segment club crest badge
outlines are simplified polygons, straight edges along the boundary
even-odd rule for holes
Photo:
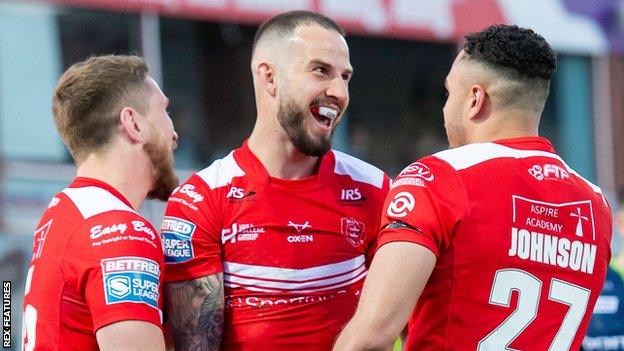
[[[352,218],[341,218],[341,231],[349,243],[355,247],[360,246],[364,240],[365,224],[362,222]]]

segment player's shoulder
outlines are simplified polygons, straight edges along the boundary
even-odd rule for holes
[[[335,158],[334,174],[350,177],[353,181],[369,185],[382,190],[387,179],[387,175],[380,169],[358,158],[337,150],[331,150]]]
[[[455,177],[456,170],[443,159],[436,157],[436,154],[423,157],[413,162],[404,168],[395,178],[392,184],[393,189],[401,185],[413,185],[424,188],[430,186],[441,183],[442,186],[448,186],[448,180]]]
[[[534,157],[549,158],[554,162],[561,165],[562,168],[572,176],[578,179],[580,184],[585,187],[590,192],[601,198],[605,205],[609,206],[601,188],[597,185],[588,180],[568,165],[560,156],[555,153],[543,150],[519,149],[491,142],[485,143],[474,143],[451,149],[444,150],[434,154],[430,157],[442,160],[456,171],[463,171],[492,160],[525,159]]]
[[[60,192],[71,201],[82,218],[71,225],[75,228],[64,228],[71,237],[70,242],[80,248],[89,248],[84,254],[100,249],[107,251],[116,250],[121,246],[129,250],[136,245],[142,253],[145,249],[145,243],[158,250],[161,244],[158,233],[152,224],[123,201],[108,191],[98,187],[81,187],[79,188],[67,188]]]
[[[97,216],[108,214],[112,212],[117,212],[140,217],[136,211],[123,201],[108,191],[102,188],[94,186],[86,186],[88,187],[66,188],[60,192],[71,201],[84,220]],[[59,198],[58,194],[55,198]]]
[[[237,177],[241,177],[245,175],[245,172],[234,156],[235,149],[226,156],[220,159],[215,160],[212,164],[194,174],[196,180],[200,180],[207,185],[210,190],[212,190],[226,186],[232,183],[232,180]]]
[[[473,143],[454,148],[441,151],[434,154],[431,156],[445,162],[454,169],[458,171],[470,168],[491,160],[514,159],[519,159],[533,157],[548,157],[563,162],[563,160],[556,154],[548,151],[540,150],[536,150],[518,149],[503,145],[491,142],[484,143]]]
[[[225,189],[236,178],[245,176],[245,172],[234,156],[235,149],[225,157],[216,160],[207,167],[195,173],[174,189],[168,201],[170,205],[173,203],[179,203],[194,210],[198,210],[198,205],[208,198],[212,198]]]

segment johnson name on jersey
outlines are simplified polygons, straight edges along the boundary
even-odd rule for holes
[[[545,138],[527,137],[499,141],[494,143],[472,144],[444,151],[422,159],[406,168],[393,183],[384,212],[383,225],[401,221],[409,227],[390,226],[380,233],[380,245],[394,241],[411,241],[430,249],[437,257],[436,265],[411,318],[408,349],[429,350],[506,350],[575,350],[579,348],[595,303],[603,284],[610,256],[611,220],[610,209],[599,188],[584,179],[562,161]]]

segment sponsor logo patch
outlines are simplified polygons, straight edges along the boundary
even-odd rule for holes
[[[307,222],[300,224],[292,222],[294,221],[289,221],[288,224],[288,226],[290,226],[294,228],[298,233],[300,233],[304,230],[312,227],[308,220]]]
[[[415,199],[411,193],[404,191],[396,194],[387,209],[387,215],[391,217],[403,217],[413,210],[415,206]]]
[[[341,231],[349,243],[355,247],[356,247],[362,244],[364,240],[365,223],[352,218],[341,218]]]
[[[233,244],[240,241],[254,241],[258,239],[260,234],[266,233],[264,227],[256,226],[252,223],[247,223],[243,224],[233,223],[230,228],[223,228],[221,232],[221,238],[223,245],[228,241]]]
[[[539,181],[546,180],[565,180],[570,178],[569,172],[563,168],[557,165],[551,164],[546,164],[542,165],[534,165],[528,169],[529,174]]]
[[[434,176],[428,166],[420,162],[415,162],[404,169],[396,178],[410,177],[415,178],[420,178],[426,181],[434,181]]]
[[[196,211],[200,208],[195,204],[202,202],[204,200],[204,196],[199,193],[195,191],[195,186],[191,184],[184,184],[184,185],[176,187],[172,193],[168,201],[171,202],[177,202],[192,209],[192,210]]]
[[[49,231],[53,222],[53,219],[51,219],[35,231],[34,236],[34,240],[33,251],[31,261],[40,258],[42,253],[46,238]]]
[[[112,224],[114,225],[104,227],[104,226],[99,224],[94,226],[90,228],[90,239],[97,239],[104,236],[117,233],[120,234],[124,234],[128,227],[129,226],[125,223]]]
[[[359,189],[360,188],[355,187],[357,188],[341,189],[341,201],[344,202],[350,202],[365,201],[367,198],[363,196]]]
[[[425,182],[424,180],[420,178],[416,178],[406,177],[407,178],[402,178],[395,180],[397,181],[392,182],[390,189],[393,189],[399,186],[406,185],[411,185],[421,187],[426,187]]]
[[[195,231],[196,226],[191,222],[175,217],[165,216],[161,226],[161,232],[165,254],[165,263],[179,263],[188,261],[194,257],[192,242],[192,237]]]
[[[101,260],[101,266],[104,285],[106,303],[107,305],[127,302],[132,303],[142,303],[158,309],[160,268],[155,261],[146,258],[133,256],[126,256],[104,259]]]
[[[202,195],[195,191],[195,186],[190,184],[186,184],[182,186],[181,186],[178,191],[180,194],[184,194],[188,196],[193,202],[193,203],[197,203],[203,201],[204,197]]]
[[[578,271],[589,274],[593,274],[597,256],[596,233],[593,210],[591,200],[584,200],[562,203],[551,203],[512,195],[512,223],[510,233],[510,241],[508,255],[523,260],[527,260],[574,271]]]
[[[244,188],[240,188],[232,186],[229,190],[227,195],[226,196],[227,199],[234,200],[242,200],[242,199],[250,197],[256,194],[256,192],[254,191],[250,191],[246,193]]]

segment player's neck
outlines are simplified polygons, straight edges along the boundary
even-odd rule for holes
[[[287,136],[275,136],[275,132],[272,136],[262,134],[255,129],[248,141],[248,146],[253,153],[261,162],[271,177],[291,180],[304,178],[316,174],[318,163],[320,158],[303,154],[293,146]]]
[[[473,143],[489,142],[497,140],[531,136],[538,136],[538,123],[528,123],[526,119],[519,119],[512,116],[502,116],[496,119],[496,117],[492,118],[478,127],[473,129],[470,138],[470,142]]]
[[[149,160],[145,159],[138,160],[131,157],[123,151],[107,152],[109,153],[98,155],[92,153],[77,168],[77,176],[96,179],[105,182],[121,193],[130,203],[135,210],[138,210],[145,199],[149,190],[149,183],[151,178]]]

